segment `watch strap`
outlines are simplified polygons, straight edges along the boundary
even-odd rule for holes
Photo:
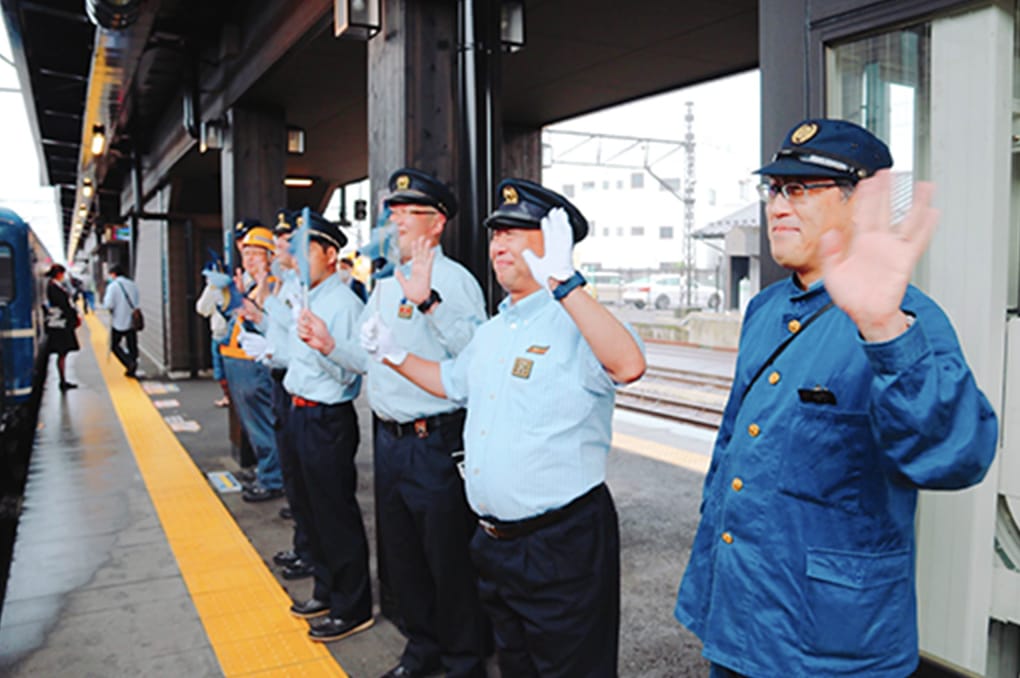
[[[575,271],[572,276],[558,285],[552,292],[553,298],[557,301],[561,301],[571,292],[578,287],[584,286],[587,282],[580,272]]]
[[[435,289],[431,289],[429,297],[420,304],[416,305],[419,312],[423,314],[427,313],[435,304],[441,302],[442,300],[439,294]]]

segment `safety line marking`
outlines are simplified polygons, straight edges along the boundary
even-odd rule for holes
[[[621,450],[680,467],[699,473],[703,475],[707,473],[711,460],[709,456],[673,447],[645,439],[621,433],[613,432],[612,446]]]
[[[347,674],[323,645],[307,639],[307,623],[289,616],[290,599],[255,550],[136,380],[123,376],[119,363],[107,351],[108,334],[105,326],[92,315],[85,318],[92,347],[118,417],[195,607],[225,677],[257,674],[261,676],[325,676],[346,678]]]

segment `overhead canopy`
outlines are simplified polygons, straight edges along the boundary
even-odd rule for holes
[[[80,202],[82,176],[94,175],[98,185],[108,187],[91,212],[116,215],[132,148],[154,158],[145,169],[150,174],[170,171],[207,177],[219,171],[213,155],[199,156],[194,138],[181,129],[181,98],[201,85],[199,113],[205,121],[238,103],[279,107],[286,111],[286,122],[307,131],[306,154],[288,158],[288,173],[312,176],[331,186],[367,175],[366,45],[332,37],[332,1],[260,3],[243,1],[147,0],[135,24],[117,33],[96,28],[88,21],[82,0],[1,0],[23,91],[35,131],[44,182],[61,187],[65,239],[69,236]],[[533,128],[620,103],[755,67],[758,60],[758,3],[753,0],[648,0],[624,4],[616,0],[531,0],[526,3],[526,47],[503,58],[503,123]],[[111,135],[112,151],[94,165],[84,149],[98,123]]]

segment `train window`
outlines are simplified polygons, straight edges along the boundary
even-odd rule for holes
[[[7,303],[14,299],[15,293],[14,262],[13,253],[11,247],[6,244],[0,244],[0,303]]]

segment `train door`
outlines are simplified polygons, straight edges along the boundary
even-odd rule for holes
[[[851,119],[871,129],[889,143],[894,157],[894,208],[907,209],[913,180],[934,180],[941,219],[931,244],[915,273],[915,283],[933,297],[951,317],[976,378],[999,415],[1002,426],[997,461],[982,484],[963,492],[922,492],[917,518],[919,619],[922,653],[937,661],[981,675],[1016,677],[1020,660],[1020,336],[1020,230],[1017,226],[1020,198],[1020,88],[1017,83],[1015,45],[1016,8],[1012,2],[955,5],[941,13],[825,43],[825,106],[827,115]]]

